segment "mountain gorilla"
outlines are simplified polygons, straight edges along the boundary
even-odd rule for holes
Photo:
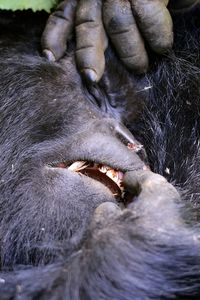
[[[125,70],[111,50],[107,51],[106,71],[100,83],[87,87],[81,80],[75,68],[72,45],[64,59],[59,63],[49,62],[40,55],[39,39],[46,16],[27,14],[1,14],[0,99],[1,148],[0,213],[1,269],[0,286],[0,296],[1,300],[14,299],[93,299],[117,299],[122,300],[143,299],[200,299],[200,230],[199,226],[200,210],[199,192],[200,188],[199,176],[200,172],[199,156],[200,120],[199,116],[200,54],[200,6],[190,12],[175,19],[175,49],[164,58],[155,58],[149,75],[137,77]],[[24,25],[19,25],[22,18]],[[147,152],[146,156],[141,144]]]

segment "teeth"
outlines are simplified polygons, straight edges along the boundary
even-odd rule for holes
[[[112,180],[116,182],[117,180],[116,172],[114,170],[110,170],[106,172],[106,175],[112,179]]]
[[[76,172],[81,170],[89,166],[89,163],[87,163],[84,161],[77,161],[75,162],[67,168],[72,171],[76,171]]]
[[[88,167],[91,167],[98,170],[103,173],[115,182],[121,190],[123,192],[122,180],[124,175],[122,172],[114,170],[107,166],[103,165],[96,164],[92,164],[88,162],[84,161],[76,161],[67,168],[70,170],[76,172],[78,172]]]
[[[104,165],[100,167],[99,166],[99,170],[114,181],[118,186],[121,190],[123,190],[122,181],[124,174],[122,172],[118,171],[116,171],[107,166],[104,166]]]
[[[102,173],[106,173],[108,171],[108,167],[104,166],[103,166],[100,168],[99,169]]]

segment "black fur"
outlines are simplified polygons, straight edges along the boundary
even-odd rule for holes
[[[0,214],[1,267],[0,290],[0,299],[70,299],[74,300],[105,299],[127,300],[164,299],[200,299],[200,282],[199,173],[199,146],[200,56],[200,7],[190,13],[175,18],[175,42],[174,50],[164,58],[156,58],[148,75],[142,78],[136,78],[125,70],[111,52],[107,53],[107,71],[100,84],[86,89],[74,67],[73,55],[70,51],[60,64],[47,62],[38,52],[40,31],[33,24],[39,23],[38,16],[27,15],[24,25],[18,26],[21,15],[12,18],[2,15],[0,54],[0,145],[1,149]],[[89,160],[107,164],[124,171],[142,168],[142,163],[135,154],[128,150],[119,138],[117,129],[119,119],[123,121],[140,141],[144,144],[151,167],[154,171],[166,176],[181,191],[182,203],[172,197],[168,202],[158,198],[153,201],[135,201],[126,210],[114,209],[116,201],[108,189],[94,180],[65,170],[52,168],[56,163],[66,161]],[[110,202],[110,208],[98,220],[98,206]],[[32,39],[27,30],[31,26]],[[144,109],[139,118],[140,108]]]

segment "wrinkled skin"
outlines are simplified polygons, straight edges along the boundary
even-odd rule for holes
[[[55,61],[62,57],[66,51],[67,43],[74,26],[76,29],[76,63],[82,75],[91,82],[98,82],[102,77],[105,67],[105,60],[104,53],[108,44],[107,36],[109,37],[117,52],[119,57],[127,68],[139,74],[147,72],[149,64],[148,54],[146,48],[149,47],[157,54],[162,54],[167,52],[171,49],[173,41],[173,35],[172,20],[167,6],[169,3],[169,9],[173,11],[181,11],[190,8],[196,4],[198,0],[132,0],[81,0],[77,2],[76,0],[68,0],[62,2],[55,11],[49,18],[42,37],[42,45],[45,56],[49,59]]]
[[[128,73],[110,50],[107,54],[106,74],[98,85],[85,87],[76,70],[72,51],[59,63],[49,62],[38,53],[40,35],[33,25],[40,28],[38,15],[16,15],[7,26],[1,26],[0,100],[1,128],[0,142],[1,150],[0,221],[1,260],[0,297],[5,300],[22,299],[52,300],[57,299],[83,300],[94,299],[106,300],[159,299],[200,299],[200,259],[199,222],[200,218],[199,191],[199,137],[199,104],[200,64],[199,37],[200,7],[194,13],[178,18],[175,24],[175,51],[168,57],[156,61],[150,74],[139,79]],[[77,160],[90,160],[109,165],[124,172],[123,185],[136,197],[125,207],[121,207],[106,186],[91,178],[68,170],[59,166],[62,161],[72,162]],[[127,142],[134,143],[136,134],[145,147],[152,172],[148,170],[137,154],[126,147]],[[34,38],[30,41],[29,27]],[[156,173],[165,174],[168,180]],[[122,123],[128,126],[134,136],[126,128]],[[18,21],[24,18],[24,26]],[[145,107],[140,113],[141,106]]]

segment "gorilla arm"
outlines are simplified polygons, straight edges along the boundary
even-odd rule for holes
[[[148,44],[153,51],[160,54],[167,52],[172,47],[173,39],[173,33],[171,16],[167,8],[169,0],[109,0],[80,0],[77,5],[77,0],[68,0],[62,2],[57,9],[49,18],[42,37],[42,45],[44,52],[48,59],[53,60],[57,60],[63,56],[67,46],[67,41],[73,28],[75,19],[76,33],[76,59],[77,65],[80,71],[86,79],[92,82],[98,82],[103,74],[105,66],[105,60],[104,53],[107,46],[107,40],[106,33],[108,34],[120,58],[127,68],[138,73],[143,73],[147,71],[148,67],[148,55],[144,44]],[[171,0],[169,4],[171,10],[179,10],[192,6],[197,2],[194,0],[177,1]]]
[[[179,205],[180,197],[176,189],[161,176],[149,171],[132,171],[126,173],[124,179],[124,185],[130,191],[140,190],[137,200],[131,203],[127,209],[121,210],[115,203],[105,202],[99,205],[94,212],[87,238],[82,248],[75,253],[65,262],[50,265],[17,272],[13,274],[1,274],[1,280],[5,281],[0,287],[0,293],[4,300],[17,299],[20,295],[22,299],[36,299],[40,300],[49,299],[74,299],[78,300],[89,299],[96,299],[100,294],[103,299],[129,300],[134,299],[137,294],[138,299],[160,299],[161,294],[164,299],[171,299],[176,296],[191,299],[190,296],[198,293],[200,283],[199,274],[199,254],[200,244],[196,235],[191,234],[189,226],[184,225],[180,215],[180,209]],[[187,290],[184,286],[187,281]],[[188,282],[193,282],[189,287]]]

